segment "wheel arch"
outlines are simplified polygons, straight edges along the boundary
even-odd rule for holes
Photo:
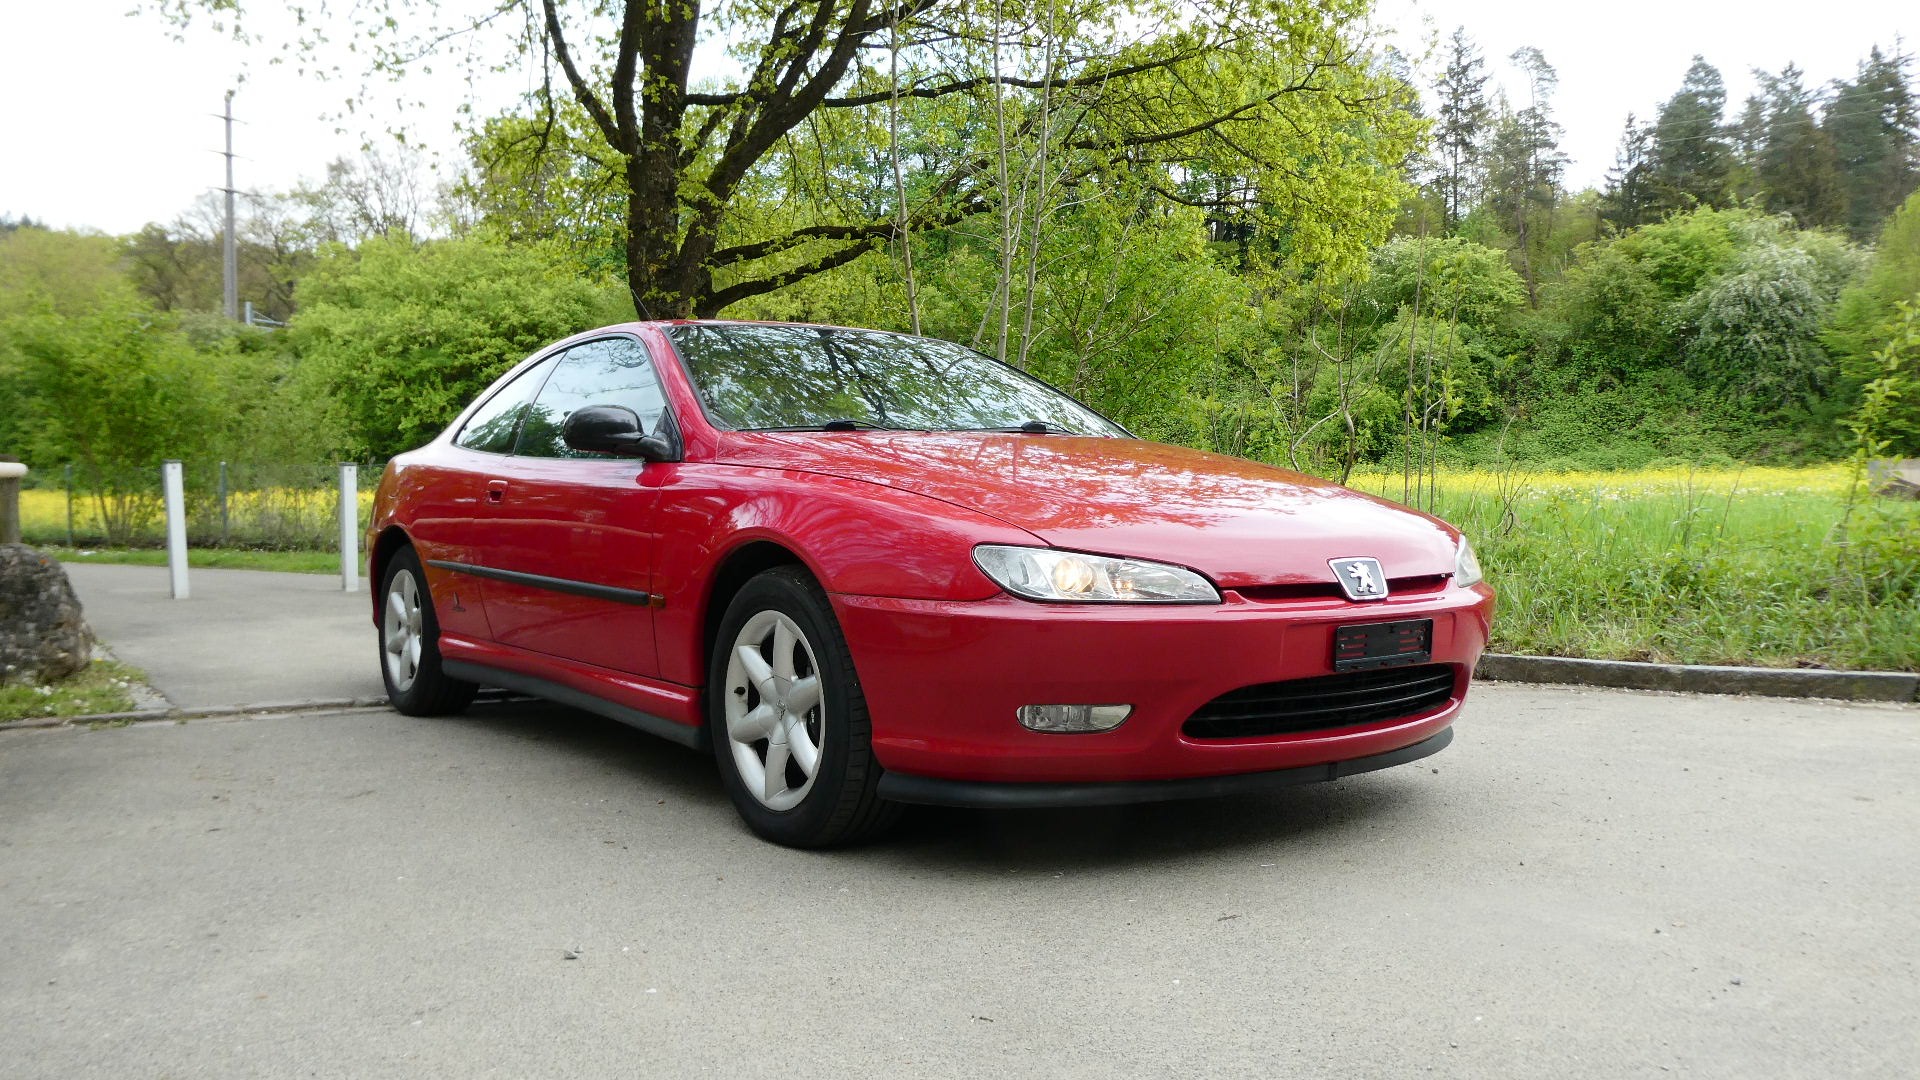
[[[400,525],[389,525],[377,535],[369,553],[369,587],[373,620],[378,626],[382,605],[380,591],[386,568],[393,555],[402,548],[411,546],[411,539]]]
[[[780,566],[798,566],[819,582],[819,574],[792,548],[776,541],[765,539],[752,539],[736,547],[721,560],[708,583],[703,602],[700,660],[702,678],[711,667],[719,626],[733,598],[747,582],[759,574]]]

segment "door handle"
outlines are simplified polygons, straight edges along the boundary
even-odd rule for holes
[[[499,504],[503,502],[508,485],[505,480],[493,480],[488,482],[486,498],[489,504]]]

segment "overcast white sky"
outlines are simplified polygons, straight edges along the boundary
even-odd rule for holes
[[[330,117],[361,90],[358,77],[327,84],[243,55],[238,47],[203,31],[178,44],[153,16],[125,17],[136,0],[64,0],[58,3],[10,4],[3,22],[12,46],[0,75],[7,130],[0,165],[0,214],[31,216],[57,226],[129,233],[149,221],[169,221],[221,181],[219,112],[223,95],[244,67],[249,77],[236,100],[237,187],[276,191],[321,174],[329,160],[381,135],[397,118],[407,121],[417,142],[456,159],[455,108],[468,91],[449,66],[406,85],[407,94],[428,100],[426,108],[401,111],[390,101],[368,100],[342,133]],[[1647,117],[1675,90],[1695,52],[1720,68],[1728,83],[1731,109],[1754,87],[1750,69],[1800,64],[1815,85],[1850,74],[1871,45],[1920,40],[1920,1],[1828,0],[1809,3],[1622,0],[1580,5],[1541,0],[1382,0],[1378,16],[1416,52],[1423,37],[1464,25],[1522,101],[1525,90],[1504,59],[1524,44],[1540,48],[1561,76],[1555,112],[1565,131],[1571,186],[1598,184],[1610,165],[1627,112]],[[508,76],[485,87],[483,105],[502,106],[525,81]]]

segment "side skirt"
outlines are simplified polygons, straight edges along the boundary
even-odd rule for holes
[[[706,726],[694,727],[679,723],[613,702],[560,683],[530,675],[466,661],[447,659],[442,662],[445,674],[457,679],[512,690],[597,714],[698,751],[705,751],[710,747]]]

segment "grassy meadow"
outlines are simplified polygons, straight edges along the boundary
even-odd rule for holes
[[[1410,491],[1400,474],[1355,476],[1353,486],[1431,510],[1467,531],[1500,598],[1493,645],[1497,651],[1607,659],[1891,670],[1920,670],[1920,504],[1859,496],[1848,514],[1853,473],[1846,465],[1800,468],[1756,468],[1698,471],[1681,468],[1589,473],[1441,472],[1429,492]]]

